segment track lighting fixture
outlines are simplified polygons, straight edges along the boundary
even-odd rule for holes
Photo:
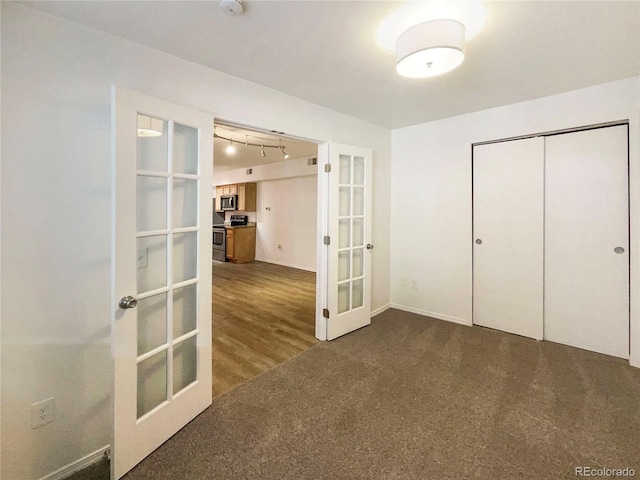
[[[252,143],[248,141],[249,135],[245,135],[245,142],[235,140],[229,137],[225,137],[217,134],[217,128],[214,128],[214,138],[230,142],[229,145],[225,148],[226,154],[232,155],[237,152],[234,143],[241,145],[243,144],[247,147],[256,147],[260,148],[260,157],[266,157],[265,149],[270,148],[276,148],[280,150],[281,154],[284,159],[287,159],[291,156],[285,151],[285,147],[282,143],[282,139],[279,139],[279,145],[272,145],[261,143]]]
[[[281,153],[284,159],[288,159],[289,157],[289,155],[285,153],[285,148],[282,144],[282,140],[280,138],[279,143],[279,147],[281,151]]]

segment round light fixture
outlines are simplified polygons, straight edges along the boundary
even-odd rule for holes
[[[163,132],[163,120],[158,119],[147,116],[146,115],[138,114],[137,121],[137,137],[152,137],[161,136]]]
[[[395,52],[396,44],[398,37],[415,25],[434,20],[443,19],[457,20],[465,26],[465,40],[468,41],[481,31],[487,19],[488,13],[484,0],[427,0],[423,1],[407,1],[388,15],[379,25],[377,32],[377,42],[381,48],[391,53]]]
[[[396,57],[397,61],[396,70],[402,76],[413,78],[422,78],[436,76],[452,70],[459,66],[464,61],[464,50],[465,28],[463,24],[455,20],[441,19],[425,22],[411,27],[400,36],[396,43]]]
[[[226,153],[232,155],[236,153],[236,148],[233,144],[233,140],[229,140],[229,145],[225,148]]]

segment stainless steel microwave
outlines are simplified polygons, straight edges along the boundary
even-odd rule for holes
[[[220,206],[221,210],[237,210],[238,199],[238,195],[224,195],[220,197]]]

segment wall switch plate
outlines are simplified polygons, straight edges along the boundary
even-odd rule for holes
[[[32,430],[46,424],[53,422],[55,419],[55,408],[54,397],[49,398],[32,404],[31,416],[32,420]]]

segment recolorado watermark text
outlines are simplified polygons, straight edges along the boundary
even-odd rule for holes
[[[621,468],[609,468],[605,467],[597,468],[586,466],[576,466],[574,469],[574,475],[577,477],[635,477],[636,473],[634,469],[629,467]]]

